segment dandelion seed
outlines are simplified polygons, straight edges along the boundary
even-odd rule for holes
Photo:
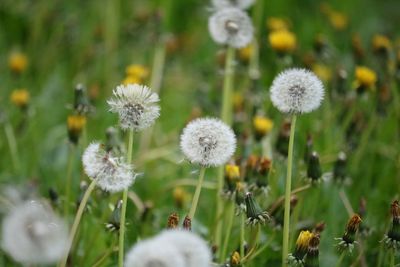
[[[119,85],[113,92],[114,97],[106,102],[110,105],[110,111],[120,114],[119,115],[121,129],[132,129],[136,131],[139,131],[149,127],[154,124],[155,120],[160,116],[160,108],[158,104],[159,100],[158,95],[150,90],[147,86],[136,84]]]
[[[197,119],[189,123],[184,129],[180,139],[180,146],[183,153],[190,161],[190,162],[199,164],[203,166],[219,166],[224,164],[231,158],[235,151],[236,147],[236,138],[231,128],[221,121],[217,119],[209,118],[203,118],[201,119]]]
[[[324,90],[322,82],[318,79],[316,75],[309,71],[304,69],[295,69],[297,68],[287,70],[279,74],[274,80],[270,89],[271,100],[274,106],[280,111],[284,113],[293,113],[298,114],[311,112],[319,107],[324,95]]]
[[[250,7],[254,4],[255,0],[212,0],[212,5],[217,9],[221,9],[229,7],[235,7],[241,9],[246,9]]]
[[[15,207],[4,219],[2,227],[2,248],[17,261],[23,264],[50,264],[59,260],[62,256],[67,246],[68,240],[66,226],[63,221],[59,218],[48,208],[43,204],[36,201],[28,201]]]
[[[160,239],[156,239],[152,238],[154,239],[150,239],[138,242],[126,255],[125,267],[151,267],[155,266],[164,267],[189,267],[185,264],[185,260],[176,247],[171,244],[164,241]]]
[[[82,160],[85,173],[91,178],[96,180],[99,187],[106,191],[113,192],[118,192],[123,190],[129,187],[134,181],[136,177],[132,169],[132,166],[124,162],[122,158],[114,157],[111,152],[107,152],[103,149],[99,143],[91,143],[86,149],[82,157]]]
[[[209,19],[208,26],[212,39],[216,42],[220,44],[226,44],[235,48],[240,48],[244,47],[249,44],[252,40],[253,36],[253,26],[249,17],[246,13],[239,9],[234,7],[230,7],[219,10],[212,15]]]
[[[160,240],[160,242],[168,244],[168,245],[176,248],[177,250],[185,260],[185,266],[190,267],[205,267],[209,266],[212,261],[211,251],[208,246],[206,242],[201,238],[195,234],[189,231],[177,230],[166,230],[159,235],[156,240]]]

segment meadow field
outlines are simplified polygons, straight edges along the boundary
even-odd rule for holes
[[[131,0],[64,1],[56,0],[0,0],[0,218],[1,232],[0,266],[153,267],[321,266],[400,267],[400,2],[396,0],[313,1],[269,0]],[[150,250],[145,252],[145,239]]]

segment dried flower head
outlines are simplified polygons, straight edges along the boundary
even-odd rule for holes
[[[354,247],[354,246],[357,242],[355,239],[356,234],[362,221],[360,216],[358,214],[354,214],[349,220],[347,224],[345,232],[341,238],[336,238],[334,239],[339,240],[338,247],[341,251],[347,250],[351,253]]]
[[[250,7],[254,4],[255,0],[212,0],[212,4],[216,9],[220,9],[230,7],[235,7],[241,9],[246,9]]]
[[[15,207],[4,219],[2,227],[2,248],[17,261],[23,264],[49,264],[58,261],[62,256],[67,246],[68,240],[66,226],[63,221],[59,218],[47,207],[43,204],[36,201],[28,201]]]
[[[400,249],[400,206],[399,201],[395,200],[393,202],[391,206],[392,224],[388,232],[385,236],[382,242],[389,248],[395,249],[398,250]]]
[[[166,267],[187,267],[184,257],[180,253],[176,247],[171,244],[159,239],[153,238],[138,242],[135,246],[133,246],[127,254],[124,267],[151,267],[155,266]]]
[[[212,39],[216,42],[220,44],[226,44],[232,47],[236,48],[240,48],[244,47],[249,44],[252,40],[253,36],[253,26],[249,17],[246,13],[239,9],[232,7],[217,10],[209,19],[208,26]]]
[[[110,111],[115,112],[119,114],[121,129],[132,129],[136,131],[142,130],[151,126],[160,115],[160,107],[156,103],[160,101],[158,95],[150,90],[147,86],[136,84],[119,85],[113,92],[114,97],[106,102],[110,105]]]
[[[236,147],[236,139],[235,135],[230,127],[218,119],[210,118],[200,118],[202,119],[197,119],[189,123],[184,129],[180,139],[180,147],[185,156],[193,163],[197,163],[203,166],[219,166],[226,163],[231,158],[235,151]]]
[[[201,238],[197,235],[189,231],[179,230],[164,230],[156,239],[165,244],[175,247],[184,259],[185,261],[185,266],[190,267],[202,267],[209,266],[212,261],[211,251],[206,242]]]
[[[99,143],[91,143],[86,149],[82,157],[82,160],[85,173],[91,178],[96,180],[99,187],[106,191],[114,192],[118,192],[123,190],[129,187],[134,181],[136,177],[132,169],[132,166],[124,162],[122,158],[114,157],[111,152],[106,152]]]
[[[279,74],[274,80],[270,89],[270,95],[273,105],[280,111],[284,113],[307,113],[313,111],[319,107],[324,96],[324,88],[322,83],[315,74],[305,69],[299,69],[295,68],[286,70]]]
[[[319,234],[312,234],[311,239],[310,237],[309,243],[308,250],[305,258],[304,267],[319,267],[319,248],[320,238]]]

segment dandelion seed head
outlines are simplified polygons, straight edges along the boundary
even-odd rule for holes
[[[136,131],[139,131],[149,127],[154,124],[155,120],[160,116],[160,108],[158,104],[159,100],[159,96],[150,90],[147,86],[136,84],[119,85],[113,92],[114,97],[107,101],[110,106],[110,111],[120,114],[119,115],[121,129],[132,129]]]
[[[161,233],[158,237],[158,239],[165,243],[175,247],[185,260],[185,266],[196,267],[208,267],[212,261],[211,251],[206,242],[201,238],[195,234],[189,231],[174,229],[176,230],[167,230]]]
[[[324,88],[322,83],[315,74],[305,69],[300,69],[294,68],[282,72],[275,78],[270,89],[270,95],[273,105],[280,111],[284,113],[293,113],[298,114],[311,112],[319,107],[324,96]]]
[[[66,226],[63,221],[59,218],[48,208],[36,201],[27,201],[12,209],[11,211],[4,219],[2,227],[2,240],[1,244],[3,249],[17,261],[23,264],[48,264],[53,263],[59,260],[63,254],[67,246],[68,242],[67,231]]]
[[[232,7],[228,7],[216,11],[209,19],[208,26],[212,39],[216,42],[220,44],[227,44],[235,48],[240,48],[244,47],[249,44],[252,40],[253,36],[253,26],[249,17],[245,12],[238,8]]]
[[[235,7],[241,9],[246,9],[250,7],[254,4],[255,0],[212,0],[212,4],[214,8],[219,9],[221,9],[229,7]]]
[[[212,118],[200,118],[202,119],[197,119],[189,123],[184,129],[180,139],[180,146],[183,153],[190,161],[190,162],[199,164],[203,166],[219,166],[226,163],[231,158],[235,151],[236,147],[236,138],[231,128],[220,120]]]
[[[138,242],[126,255],[125,267],[186,267],[184,258],[182,256],[179,252],[177,248],[170,244],[154,238]]]
[[[84,170],[89,177],[96,180],[98,186],[105,191],[114,192],[119,192],[129,187],[133,183],[136,178],[131,165],[124,162],[123,159],[113,156],[111,152],[107,152],[101,147],[100,143],[92,143],[87,148],[83,154],[82,159]]]

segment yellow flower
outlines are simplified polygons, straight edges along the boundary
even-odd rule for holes
[[[330,22],[332,25],[336,30],[343,30],[347,27],[348,23],[348,19],[346,15],[340,12],[334,11],[332,11],[328,13],[328,14]]]
[[[271,32],[269,35],[269,42],[272,48],[278,52],[283,53],[288,53],[293,51],[296,47],[296,36],[292,32],[285,30],[279,30],[277,31]]]
[[[284,30],[288,30],[289,26],[286,20],[283,19],[278,17],[269,17],[266,22],[267,27],[269,31],[275,31]]]
[[[22,73],[26,68],[28,64],[28,60],[25,54],[18,52],[12,52],[9,57],[9,67],[11,70],[12,71],[16,73]]]
[[[10,97],[11,102],[17,106],[21,108],[25,108],[28,104],[30,99],[30,95],[28,91],[25,89],[15,89],[17,90],[13,90]]]
[[[309,231],[301,231],[296,242],[296,250],[307,251],[310,239],[312,238],[313,234]]]
[[[231,266],[239,266],[241,258],[240,255],[236,250],[231,256],[230,262],[231,264]]]
[[[369,68],[368,68],[364,66],[358,66],[357,68],[356,66],[355,74],[356,80],[359,85],[363,87],[370,87],[374,86],[377,80],[377,76],[375,72]]]
[[[240,176],[240,169],[238,165],[233,164],[229,164],[225,166],[225,173],[228,179],[231,180],[239,180]]]
[[[185,202],[188,197],[188,193],[181,187],[175,187],[173,191],[173,198],[177,207],[182,208]]]
[[[79,134],[82,130],[86,124],[86,117],[81,115],[69,115],[67,119],[67,127],[69,131],[75,133]]]
[[[268,118],[261,116],[255,116],[253,119],[253,126],[258,136],[263,136],[267,134],[272,130],[273,126],[273,121]]]
[[[135,77],[140,79],[143,80],[147,78],[149,74],[149,72],[148,68],[142,65],[136,64],[132,64],[127,67],[126,68],[126,75],[129,77]]]
[[[243,108],[244,102],[244,98],[242,94],[238,92],[235,92],[233,96],[233,105],[235,110],[241,110]]]
[[[239,57],[242,61],[247,62],[249,61],[254,51],[254,48],[252,43],[251,43],[245,47],[241,48],[239,51]]]
[[[140,84],[142,81],[142,79],[141,79],[136,76],[128,76],[121,82],[125,85],[130,84]]]
[[[330,81],[332,77],[332,72],[330,68],[326,65],[322,64],[314,64],[312,67],[313,72],[323,81],[326,82]]]
[[[383,35],[377,34],[373,36],[372,43],[372,47],[375,52],[382,51],[388,51],[390,50],[392,45],[390,39]]]

